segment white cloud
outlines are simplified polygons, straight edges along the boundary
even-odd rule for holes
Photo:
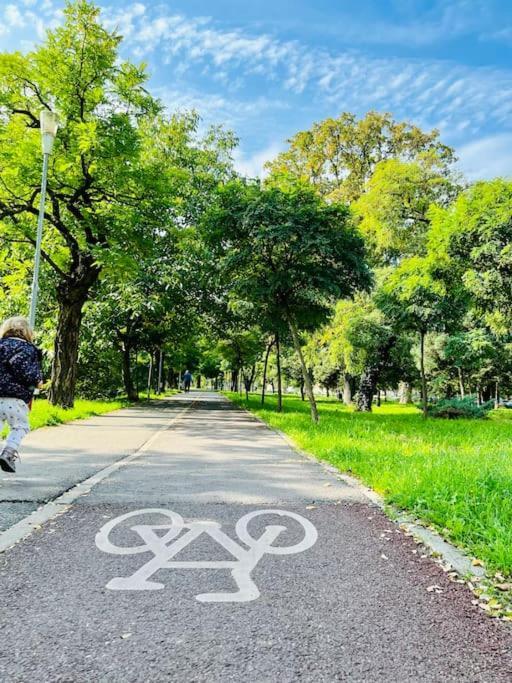
[[[132,34],[135,27],[135,23],[136,19],[140,18],[146,13],[146,6],[139,1],[124,8],[124,12],[116,13],[115,19],[108,19],[108,13],[106,22],[109,26],[109,28],[114,29],[126,38],[129,38]]]
[[[442,134],[456,143],[469,138],[477,141],[463,148],[467,168],[478,165],[479,144],[486,152],[486,168],[501,168],[508,163],[496,142],[501,136],[482,138],[485,129],[510,127],[512,119],[512,70],[465,66],[446,60],[401,58],[374,58],[355,50],[341,48],[335,52],[289,40],[282,40],[268,33],[252,33],[239,29],[224,29],[208,17],[186,17],[153,3],[136,1],[119,8],[108,6],[103,10],[103,19],[111,29],[116,27],[126,39],[123,49],[133,57],[142,58],[151,55],[168,69],[173,84],[156,92],[172,110],[194,108],[208,121],[222,121],[230,128],[240,128],[241,122],[260,129],[263,148],[277,133],[263,130],[264,122],[275,109],[295,107],[295,96],[303,95],[298,106],[306,107],[314,103],[317,112],[348,110],[361,114],[371,108],[392,111],[396,117],[411,119],[423,127],[440,127]],[[485,0],[435,0],[426,14],[417,15],[410,0],[394,0],[394,7],[401,6],[403,25],[369,24],[360,42],[433,42],[443,37],[467,34],[482,20],[482,32],[489,27]],[[59,21],[62,3],[49,0],[19,0],[5,6],[4,32],[19,25],[41,36],[45,29]],[[238,162],[251,175],[263,165],[261,160],[272,145],[248,157],[240,156]],[[208,89],[219,88],[223,94],[199,92],[191,87],[196,73],[209,79]],[[260,91],[266,87],[268,94],[260,98],[240,92],[254,80]],[[358,28],[353,21],[344,28],[348,34]],[[424,39],[412,34],[424,31]]]
[[[505,177],[512,178],[512,133],[505,133],[498,135],[486,137],[472,142],[461,147],[458,151],[460,168],[469,180],[486,179],[497,177]]]
[[[267,174],[264,168],[265,163],[275,158],[283,149],[282,144],[276,143],[272,143],[271,145],[248,156],[243,153],[239,148],[235,150],[234,157],[234,164],[237,171],[242,175],[250,178],[263,177]]]
[[[209,18],[187,18],[178,14],[162,14],[146,5],[145,12],[130,12],[131,6],[122,12],[108,11],[107,18],[112,25],[124,21],[129,47],[139,58],[159,50],[164,62],[179,70],[180,76],[186,79],[187,71],[210,69],[209,75],[230,89],[239,88],[250,78],[262,79],[294,94],[309,92],[329,106],[361,112],[370,108],[391,110],[398,116],[406,116],[425,126],[442,126],[448,130],[460,130],[460,120],[473,122],[470,131],[477,132],[486,122],[507,123],[512,119],[512,71],[462,66],[450,61],[397,58],[376,59],[351,49],[334,54],[324,49],[310,47],[295,41],[284,41],[267,34],[250,34],[238,29],[222,30]],[[477,0],[457,0],[457,12],[452,8],[441,13],[442,24],[445,28],[449,25],[462,32],[471,18],[466,13],[481,6]]]
[[[276,109],[280,110],[288,108],[288,104],[265,97],[256,97],[251,100],[239,100],[218,94],[213,94],[192,90],[185,92],[180,89],[174,89],[166,87],[153,88],[153,91],[159,97],[170,110],[185,110],[196,109],[201,113],[208,115],[213,112],[219,112],[223,111],[227,114],[231,113],[231,117],[245,116],[251,113],[255,115],[270,109]]]
[[[6,6],[4,13],[4,17],[7,24],[12,27],[21,28],[25,26],[25,21],[24,17],[17,6],[13,4],[10,4]]]
[[[62,8],[54,6],[52,0],[19,0],[17,4],[13,3],[6,5],[3,11],[3,24],[0,24],[0,34],[4,35],[18,31],[34,34],[40,39],[43,39],[48,29],[53,28],[60,23],[62,16]],[[26,49],[32,49],[34,46],[34,42],[23,37],[20,40],[20,45]]]

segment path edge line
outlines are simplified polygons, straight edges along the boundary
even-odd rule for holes
[[[4,552],[29,536],[47,522],[68,510],[77,499],[90,492],[92,488],[143,454],[149,448],[162,432],[168,430],[188,412],[199,400],[199,396],[167,422],[156,430],[136,451],[114,462],[75,485],[54,499],[48,502],[4,531],[0,535],[0,554]]]

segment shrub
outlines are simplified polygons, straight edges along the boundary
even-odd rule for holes
[[[440,400],[428,406],[428,414],[433,417],[449,419],[468,418],[486,418],[488,413],[493,407],[493,401],[489,401],[479,406],[474,398],[468,398],[461,399],[450,399]]]

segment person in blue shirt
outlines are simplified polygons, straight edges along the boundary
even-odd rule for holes
[[[42,387],[41,352],[33,343],[34,335],[27,320],[22,317],[14,317],[5,321],[0,328],[0,431],[6,422],[10,429],[5,445],[0,446],[0,467],[3,471],[13,473],[17,470],[15,462],[19,457],[18,451],[22,440],[30,430],[28,417],[35,389]]]
[[[192,375],[188,369],[187,369],[184,374],[183,379],[183,383],[185,392],[189,392],[191,387],[192,381]]]

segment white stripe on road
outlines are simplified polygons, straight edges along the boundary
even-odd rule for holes
[[[120,469],[139,457],[151,447],[162,432],[169,429],[187,413],[201,397],[197,397],[185,408],[163,425],[146,440],[138,450],[101,470],[73,487],[55,499],[47,503],[0,534],[0,554],[31,534],[43,524],[66,511],[76,499],[88,493],[98,484]]]

